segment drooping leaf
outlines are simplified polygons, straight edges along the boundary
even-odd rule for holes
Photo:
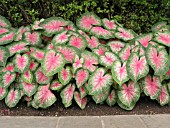
[[[104,91],[109,89],[113,82],[113,80],[111,74],[104,72],[106,71],[102,68],[99,68],[95,70],[89,78],[88,83],[88,90],[90,95],[96,95],[102,93]]]
[[[115,90],[112,90],[110,94],[108,96],[106,100],[106,102],[110,107],[114,105],[116,103],[117,99],[117,95]]]
[[[122,42],[120,41],[109,41],[111,42],[107,42],[109,43],[107,44],[110,48],[112,51],[112,52],[117,53],[126,45]]]
[[[131,54],[128,60],[126,65],[127,73],[130,79],[134,80],[132,81],[137,81],[142,78],[146,76],[147,75],[149,71],[149,67],[146,60],[145,56],[140,56],[136,53],[131,53]]]
[[[165,75],[169,68],[169,57],[167,51],[164,49],[160,49],[158,52],[157,48],[151,45],[150,44],[146,50],[146,57],[148,64],[152,67],[154,71],[154,75]]]
[[[10,28],[11,27],[11,23],[4,17],[0,15],[0,25],[1,27],[5,27],[8,28],[9,27]]]
[[[53,80],[50,87],[51,90],[58,91],[58,92],[65,86],[58,81],[58,80]]]
[[[121,85],[129,80],[129,77],[127,73],[126,63],[125,61],[122,65],[121,61],[116,60],[116,61],[113,62],[111,70],[113,79],[120,85]]]
[[[158,98],[159,99],[157,99],[161,106],[163,106],[169,103],[170,102],[170,98],[169,93],[167,87],[167,85],[165,84],[163,84],[161,90],[160,94]]]
[[[58,78],[62,85],[65,85],[69,83],[72,77],[71,69],[68,65],[66,68],[60,69],[62,70],[58,72]]]
[[[38,90],[34,96],[35,104],[36,104],[41,108],[45,108],[49,107],[55,103],[57,99],[53,93],[49,90],[49,85],[45,85],[47,86],[40,86],[39,85]]]
[[[9,50],[5,47],[0,47],[0,66],[5,66],[6,64],[6,62],[9,56]]]
[[[3,88],[8,88],[15,79],[16,78],[16,74],[15,73],[7,72],[9,71],[6,72],[2,74],[2,78],[1,83]]]
[[[87,103],[87,97],[81,98],[80,94],[79,93],[75,91],[74,94],[74,99],[80,108],[83,109],[86,107]]]
[[[28,96],[29,97],[33,96],[37,90],[37,85],[35,83],[31,83],[21,82],[22,89],[24,94]]]
[[[8,93],[8,89],[6,88],[4,88],[0,86],[0,101],[4,99]]]
[[[3,45],[11,43],[15,38],[15,31],[10,31],[12,32],[5,33],[0,35],[0,45]]]
[[[21,77],[23,81],[31,84],[33,80],[33,73],[29,70],[25,71],[21,76]]]
[[[58,53],[53,50],[50,50],[46,52],[45,55],[44,59],[42,61],[42,69],[45,75],[47,76],[51,76],[59,72],[64,67],[65,63],[65,59],[61,53]]]
[[[66,108],[70,106],[71,106],[74,92],[75,88],[75,85],[74,84],[70,84],[68,85],[61,91],[60,95],[62,99],[62,102]]]
[[[76,73],[76,77],[75,77],[77,88],[79,88],[88,80],[89,76],[89,71],[85,69],[79,69]]]

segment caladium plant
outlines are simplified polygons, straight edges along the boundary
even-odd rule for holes
[[[0,66],[5,66],[6,64],[6,62],[9,56],[9,50],[5,47],[0,47]]]
[[[62,69],[62,70],[58,72],[58,78],[62,85],[65,85],[69,83],[72,77],[71,69],[68,65],[67,67]]]
[[[84,84],[86,84],[84,83],[88,80],[89,76],[89,71],[85,69],[79,69],[76,73],[76,77],[75,77],[77,88],[79,88]]]

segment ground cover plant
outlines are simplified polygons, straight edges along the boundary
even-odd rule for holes
[[[66,108],[72,106],[73,99],[81,109],[84,109],[89,101],[93,100],[98,104],[106,103],[110,106],[114,106],[116,103],[122,108],[126,110],[132,110],[141,96],[148,96],[152,100],[157,100],[161,106],[170,104],[170,30],[170,26],[165,22],[160,22],[154,25],[153,26],[150,33],[144,33],[136,34],[133,30],[125,28],[114,19],[110,20],[106,18],[102,19],[92,12],[89,12],[82,15],[77,19],[76,24],[60,17],[53,17],[36,21],[34,23],[27,26],[22,26],[18,28],[12,27],[11,23],[4,17],[0,15],[0,100],[4,100],[6,104],[9,108],[15,107],[19,102],[26,101],[28,104],[36,109],[49,107],[57,101],[56,93],[60,95],[62,102]]]

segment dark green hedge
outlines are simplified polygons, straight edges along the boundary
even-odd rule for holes
[[[90,11],[94,11],[97,15],[101,17],[101,18],[106,17],[110,19],[114,18],[115,19],[120,23],[122,23],[125,27],[130,28],[139,33],[142,32],[148,32],[153,24],[159,21],[166,21],[170,23],[170,1],[168,0],[0,0],[0,15],[2,15],[9,19],[15,26],[19,26],[28,24],[33,22],[34,20],[54,16],[60,16],[64,18],[65,19],[69,19],[73,21],[75,21],[82,13]]]

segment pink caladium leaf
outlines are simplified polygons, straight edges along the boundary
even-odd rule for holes
[[[108,90],[113,83],[113,80],[111,74],[107,73],[106,72],[103,68],[99,68],[95,70],[90,77],[88,81],[88,91],[90,95],[96,95],[101,93],[106,90]]]
[[[126,41],[134,39],[136,37],[136,33],[134,31],[130,30],[120,27],[117,28],[118,32],[115,33],[115,36],[119,39],[123,39],[121,40]]]
[[[123,47],[124,49],[125,43],[124,42],[118,41],[109,41],[111,42],[107,42],[109,43],[107,44],[110,48],[112,51],[113,52],[117,54]]]
[[[6,33],[10,32],[9,31],[9,29],[8,28],[0,27],[0,35]]]
[[[142,78],[146,76],[149,72],[149,67],[146,60],[145,56],[140,56],[136,53],[132,53],[128,60],[126,65],[127,73],[130,79],[131,79],[136,82],[137,81]]]
[[[135,107],[136,103],[133,104],[129,107],[125,105],[118,99],[117,98],[117,102],[119,106],[120,107],[125,110],[129,111],[133,109]]]
[[[82,85],[79,89],[81,99],[82,98],[84,98],[87,94],[87,89],[83,86]]]
[[[49,77],[45,76],[43,72],[41,67],[39,67],[35,73],[35,78],[37,83],[42,84],[46,84],[50,83],[50,82],[52,78],[53,77]]]
[[[66,31],[72,30],[70,31],[76,31],[77,29],[73,22],[71,21],[67,21],[70,23],[68,25],[64,27]]]
[[[131,46],[128,44],[126,44],[120,51],[118,54],[120,58],[122,61],[123,62],[127,61],[129,58],[131,54]]]
[[[34,100],[36,105],[37,103],[38,107],[42,108],[46,108],[49,107],[55,103],[57,99],[54,94],[53,94],[49,88],[49,85],[44,85],[46,86],[39,86],[37,91],[34,96]]]
[[[166,32],[157,32],[154,37],[153,40],[163,45],[170,47],[170,32],[168,31]]]
[[[83,109],[86,107],[87,103],[87,97],[81,98],[80,94],[79,93],[75,91],[74,94],[74,99],[80,108]]]
[[[113,107],[116,102],[117,100],[117,95],[115,90],[112,90],[108,96],[106,100],[106,103],[111,107],[112,105]]]
[[[45,56],[42,62],[42,69],[45,75],[47,76],[51,76],[59,72],[60,71],[61,71],[65,64],[65,59],[61,53],[58,53],[53,50],[48,50],[50,51],[46,51]]]
[[[29,97],[33,96],[36,92],[37,90],[37,85],[34,83],[21,82],[21,86],[24,94],[28,96]]]
[[[111,30],[116,30],[117,26],[118,26],[116,22],[113,20],[108,20],[107,18],[103,18],[105,19],[102,19],[103,25],[106,29]]]
[[[76,24],[79,28],[85,31],[89,31],[93,25],[97,25],[100,26],[102,24],[100,18],[93,13],[92,12],[88,13],[90,12],[86,13],[84,13],[78,20],[77,18]]]
[[[76,73],[76,77],[75,77],[77,88],[79,88],[88,80],[89,76],[89,71],[85,69],[79,69]]]
[[[79,56],[77,55],[75,55],[74,62],[72,66],[73,68],[73,72],[74,74],[77,70],[77,69],[82,67],[83,65],[84,59],[83,58],[79,58]]]
[[[55,46],[51,43],[49,43],[48,45],[47,43],[46,50],[55,50]]]
[[[65,85],[61,84],[62,83],[58,81],[60,80],[53,80],[50,86],[50,89],[54,91],[58,91],[57,92],[61,91],[61,90],[64,86]]]
[[[34,48],[34,51],[30,53],[30,56],[34,59],[39,62],[42,62],[43,58],[44,60],[45,55],[45,51],[37,48]]]
[[[111,70],[113,79],[120,85],[121,85],[129,80],[128,74],[127,73],[126,62],[122,63],[120,62],[122,61],[117,60],[113,62]]]
[[[10,53],[9,54],[9,50],[5,47],[1,47],[0,45],[0,66],[4,66],[3,67],[5,66]]]
[[[93,72],[96,68],[95,64],[96,66],[99,62],[98,61],[98,56],[94,53],[87,51],[83,51],[81,54],[82,58],[84,59],[83,68],[89,70],[91,72]]]
[[[131,52],[135,52],[139,54],[139,56],[141,56],[145,55],[145,51],[143,47],[139,45],[136,46],[132,48],[134,49],[131,49]]]
[[[111,69],[112,65],[114,61],[119,60],[119,58],[115,53],[111,52],[105,52],[104,55],[100,56],[100,57],[99,61],[101,65],[105,66],[106,68]]]
[[[0,86],[0,101],[4,99],[8,93],[8,89],[6,88],[4,88]]]
[[[147,75],[143,81],[143,89],[146,96],[150,96],[151,99],[157,99],[160,93],[162,85],[159,77],[155,76],[151,77],[149,74],[148,77]]]
[[[57,52],[58,52],[62,53],[67,63],[72,63],[74,60],[75,56],[77,53],[76,49],[74,47],[68,46],[57,46],[56,48]]]
[[[166,25],[168,23],[164,21],[161,22],[159,22],[153,25],[151,29],[152,29],[153,33],[155,31],[158,31],[161,27]]]
[[[14,60],[13,64],[14,62],[15,71],[20,73],[24,73],[25,71],[29,69],[30,61],[30,59],[28,55],[27,54],[19,55],[21,54],[16,54]]]
[[[109,51],[108,47],[107,47],[103,45],[99,45],[98,48],[94,48],[93,51],[95,54],[100,55],[98,56],[104,55],[105,52]]]
[[[84,37],[78,34],[78,36],[71,36],[69,39],[68,45],[69,43],[69,45],[77,48],[81,50],[84,50],[86,48],[87,44],[87,43]]]
[[[15,79],[16,78],[16,74],[14,73],[8,72],[6,72],[2,74],[2,78],[1,83],[3,88],[8,88]]]
[[[31,84],[33,80],[33,73],[29,70],[25,71],[22,75],[21,73],[21,77],[23,81]]]
[[[161,89],[160,94],[158,98],[159,99],[157,99],[161,106],[163,106],[169,103],[170,102],[170,98],[169,93],[167,87],[167,85],[165,84],[163,84]]]
[[[109,86],[108,90],[106,90],[98,94],[92,96],[92,98],[95,102],[97,104],[102,103],[106,100],[108,96],[110,91],[110,87]]]
[[[8,107],[11,108],[15,107],[18,103],[21,98],[20,91],[17,89],[13,90],[15,89],[14,88],[10,89],[6,97],[5,98],[5,102]]]
[[[7,45],[7,47],[10,53],[10,56],[12,56],[17,53],[24,53],[29,51],[28,47],[25,47],[29,44],[23,41],[18,41],[20,42],[13,43],[9,45]]]
[[[144,48],[148,47],[149,41],[152,39],[153,35],[154,34],[150,33],[148,34],[143,34],[139,36],[135,39],[136,41],[140,42],[140,43]]]
[[[109,39],[114,37],[114,34],[110,31],[99,26],[95,26],[90,29],[90,34],[95,36],[100,39]]]
[[[118,97],[121,103],[128,107],[134,106],[134,104],[138,101],[140,97],[140,92],[141,94],[140,89],[140,88],[138,84],[139,83],[132,82],[134,81],[129,81],[128,84],[123,84],[123,85],[119,87],[118,93]]]
[[[39,64],[33,60],[30,61],[30,66],[29,67],[30,71],[34,72],[35,70],[36,72],[36,68],[37,69]]]
[[[64,44],[66,44],[69,40],[70,35],[66,33],[68,32],[67,31],[63,31],[63,32],[57,34],[53,37],[52,41],[53,45]]]
[[[64,31],[64,26],[67,26],[69,22],[63,19],[64,18],[56,17],[50,17],[52,18],[45,19],[45,20],[41,22],[39,26],[43,28],[44,29],[43,33],[44,35],[49,37],[53,35],[54,34],[60,33],[60,32]]]
[[[62,85],[65,85],[69,83],[72,78],[71,68],[68,66],[66,68],[62,68],[58,73],[58,78]]]
[[[146,50],[146,57],[148,64],[152,67],[154,71],[154,75],[160,75],[158,76],[164,75],[166,74],[169,68],[169,57],[167,52],[166,49],[162,48],[164,49],[157,50],[157,48],[151,45],[150,44]]]
[[[87,47],[91,49],[96,48],[98,47],[100,43],[97,37],[93,36],[89,37],[86,38],[87,42]]]
[[[42,22],[46,19],[42,19],[38,21],[34,21],[34,22],[31,26],[33,31],[34,30],[42,30],[44,28],[39,26],[41,22]]]
[[[60,95],[62,99],[62,102],[66,108],[70,106],[71,106],[74,93],[75,89],[75,85],[74,84],[70,84],[68,85],[61,91]]]
[[[16,36],[15,41],[21,41],[23,37],[23,34],[26,32],[30,32],[31,30],[30,26],[25,26],[27,27],[21,26],[18,30]]]
[[[0,34],[0,45],[3,45],[8,44],[12,42],[13,42],[13,41],[15,38],[15,31],[10,31],[10,32],[2,34],[1,36]]]
[[[0,25],[1,27],[5,27],[8,28],[9,27],[10,28],[11,27],[11,23],[4,17],[0,15]]]
[[[14,72],[14,67],[13,63],[9,62],[8,62],[6,66],[0,71],[3,72],[3,73],[9,71],[10,72]]]
[[[39,46],[40,45],[42,41],[41,37],[41,33],[39,32],[31,32],[33,33],[29,32],[25,32],[23,38],[24,36],[24,40],[31,45],[35,46]]]

